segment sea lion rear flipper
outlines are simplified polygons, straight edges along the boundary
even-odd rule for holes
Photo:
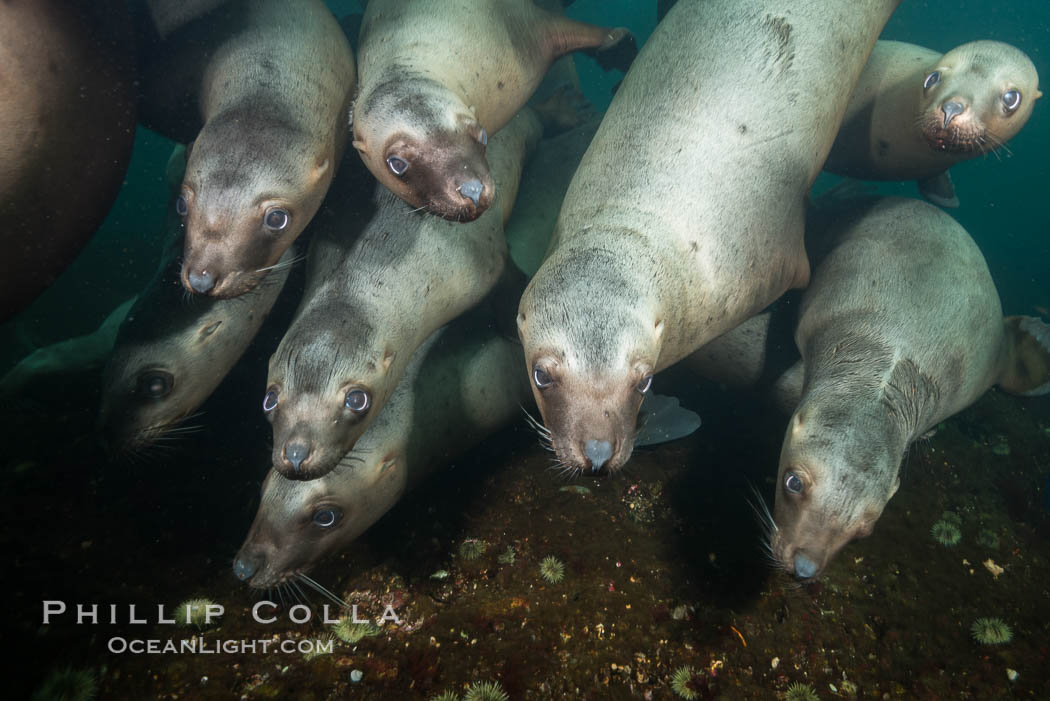
[[[917,181],[919,190],[925,199],[939,206],[946,208],[958,208],[960,204],[955,192],[949,172],[945,171],[935,176]]]
[[[700,427],[701,419],[696,413],[682,407],[676,397],[659,395],[651,392],[646,395],[639,412],[640,427],[634,439],[634,446],[647,446],[672,441],[689,435]]]
[[[637,40],[627,28],[606,28],[577,21],[561,16],[551,15],[550,27],[548,31],[552,59],[577,50],[584,50],[595,59],[604,70],[617,69],[626,73],[638,52]]]
[[[1005,391],[1015,394],[1027,396],[1036,396],[1050,394],[1050,325],[1035,317],[1023,316],[1009,316],[1004,319],[1005,331],[1009,346],[1005,365],[997,384]]]

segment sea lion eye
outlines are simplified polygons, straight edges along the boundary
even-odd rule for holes
[[[188,210],[188,205],[185,196],[180,194],[175,201],[175,209],[178,216],[183,217],[187,216]]]
[[[288,225],[290,221],[290,216],[284,209],[273,209],[266,214],[264,221],[265,227],[273,231],[279,231],[285,229]]]
[[[553,383],[553,379],[550,377],[549,373],[539,366],[535,366],[533,374],[533,379],[538,389],[543,389],[549,386]]]
[[[804,484],[801,478],[793,472],[788,472],[785,478],[784,484],[787,491],[791,494],[797,495],[802,493],[804,488]]]
[[[399,177],[404,174],[408,167],[408,162],[400,157],[394,156],[387,157],[387,163],[393,173]]]
[[[346,395],[344,403],[345,407],[358,414],[366,412],[370,406],[370,398],[367,392],[361,389],[351,389]]]
[[[652,382],[653,376],[652,374],[647,374],[642,378],[636,386],[637,391],[641,393],[641,394],[645,394],[651,386]]]
[[[342,518],[342,513],[340,509],[330,508],[321,509],[314,513],[312,520],[313,524],[321,528],[329,528],[335,525]]]
[[[277,390],[271,389],[265,394],[262,406],[263,410],[268,413],[276,408],[278,404],[278,394]]]
[[[1020,106],[1022,98],[1020,91],[1012,89],[1002,94],[1002,102],[1005,109],[1008,113],[1012,113]]]
[[[929,89],[938,83],[940,78],[939,71],[934,71],[927,76],[923,84],[924,90],[928,90]]]
[[[137,393],[141,396],[153,399],[158,399],[163,397],[170,393],[173,383],[173,377],[169,373],[155,371],[144,374],[140,376],[137,389]]]

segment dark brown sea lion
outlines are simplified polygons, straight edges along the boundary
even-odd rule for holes
[[[541,9],[530,0],[371,0],[367,5],[360,35],[359,65],[360,87],[353,109],[353,144],[372,173],[397,196],[416,207],[452,220],[469,221],[479,216],[493,202],[494,187],[485,156],[486,142],[524,106],[557,56],[579,49],[597,49],[599,60],[625,68],[634,52],[633,37],[624,29],[608,29],[580,23]]]
[[[1025,125],[1039,96],[1037,69],[1023,52],[1010,45],[994,41],[978,41],[964,44],[944,54],[915,45],[892,41],[878,41],[854,91],[841,128],[824,168],[831,172],[857,178],[875,180],[918,179],[921,192],[934,203],[951,208],[959,205],[947,170],[956,163],[1000,148]]]
[[[130,156],[135,133],[134,53],[129,16],[122,1],[72,2],[65,0],[11,0],[0,4],[0,218],[4,222],[0,237],[0,321],[4,321],[26,306],[64,270],[100,225],[118,193]]]
[[[148,51],[143,66],[142,122],[189,147],[184,187],[175,207],[185,221],[186,237],[182,282],[189,291],[219,297],[233,297],[249,291],[280,258],[313,217],[329,187],[347,142],[346,116],[355,81],[353,57],[342,29],[321,0],[234,0],[175,31]]]
[[[829,152],[854,84],[882,27],[897,4],[896,0],[867,0],[860,2],[680,0],[656,29],[627,74],[572,181],[560,213],[550,252],[521,300],[518,322],[536,397],[559,460],[570,469],[617,469],[631,456],[639,406],[655,374],[761,310],[789,288],[806,284],[810,272],[803,245],[804,208],[808,191]]]

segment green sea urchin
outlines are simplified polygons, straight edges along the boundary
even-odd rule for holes
[[[546,556],[540,563],[539,568],[541,577],[549,583],[554,584],[561,582],[564,578],[564,567],[563,563],[553,556]]]
[[[936,541],[946,546],[953,546],[957,544],[961,538],[961,533],[957,525],[946,520],[942,520],[935,523],[931,529],[931,534]]]
[[[514,549],[512,546],[508,546],[505,552],[496,558],[500,564],[509,565],[514,565],[516,558],[516,554]]]
[[[328,633],[319,636],[312,641],[313,647],[309,650],[303,653],[303,660],[309,661],[325,655],[332,654],[335,646],[334,642],[336,637]]]
[[[440,694],[432,697],[429,701],[459,701],[459,696],[454,690],[448,690]]]
[[[32,695],[33,701],[90,701],[97,696],[97,681],[95,673],[89,669],[80,669],[67,666],[52,671]]]
[[[793,682],[788,688],[785,695],[785,701],[819,701],[819,698],[812,686],[798,682]]]
[[[688,700],[696,699],[699,695],[689,685],[692,680],[696,675],[696,670],[690,666],[682,666],[675,670],[671,679],[671,689],[679,696]]]
[[[482,682],[478,681],[473,683],[464,696],[462,701],[508,701],[509,697],[498,682]]]
[[[487,544],[482,540],[474,538],[463,540],[458,549],[459,556],[465,560],[473,560],[478,558],[486,552],[487,548]]]
[[[200,597],[185,600],[177,606],[174,615],[177,624],[184,626],[192,626],[198,629],[202,629],[209,625],[207,618],[208,607],[218,607],[219,605],[211,599]]]
[[[998,550],[1000,543],[1000,539],[998,533],[994,530],[986,528],[979,532],[976,539],[978,544],[994,550]]]
[[[971,626],[971,632],[974,639],[978,642],[987,645],[993,645],[1004,644],[1010,641],[1013,636],[1011,628],[1001,619],[992,617],[978,618]]]
[[[366,637],[372,637],[377,635],[381,632],[379,627],[371,621],[361,623],[355,622],[349,618],[343,617],[334,626],[332,632],[339,639],[348,644],[354,645]]]

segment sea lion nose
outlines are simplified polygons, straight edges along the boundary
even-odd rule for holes
[[[950,100],[942,105],[942,110],[944,117],[943,127],[947,128],[952,119],[956,116],[965,112],[966,107],[962,102],[955,100]]]
[[[607,441],[592,440],[585,441],[584,450],[586,457],[590,460],[592,472],[598,472],[609,459],[612,456],[613,450],[611,443]]]
[[[808,557],[800,551],[795,553],[793,560],[796,577],[802,579],[809,579],[813,577],[817,574],[818,568],[816,564]]]
[[[260,564],[260,558],[255,555],[247,555],[245,556],[239,556],[234,560],[233,567],[233,571],[236,577],[241,581],[247,581],[252,578],[258,569]]]
[[[484,187],[480,179],[475,178],[465,182],[459,186],[458,191],[465,197],[469,198],[474,202],[475,206],[479,206],[480,200]]]
[[[205,294],[212,290],[215,284],[214,276],[208,272],[203,270],[198,273],[194,271],[190,271],[187,276],[188,281],[192,290],[200,294]]]
[[[285,458],[297,473],[300,469],[300,464],[308,458],[310,451],[310,447],[308,443],[296,441],[290,443],[285,446]]]

